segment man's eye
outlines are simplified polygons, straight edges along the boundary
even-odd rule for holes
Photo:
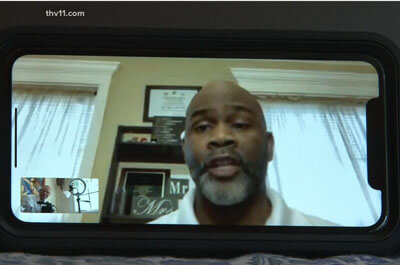
[[[194,128],[196,132],[203,132],[209,129],[210,127],[211,129],[211,126],[207,124],[201,124],[203,125],[199,125]]]
[[[249,126],[250,125],[246,123],[242,123],[236,122],[238,123],[233,123],[232,126],[234,129],[247,129]]]

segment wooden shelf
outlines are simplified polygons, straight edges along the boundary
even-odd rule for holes
[[[116,182],[118,169],[118,164],[121,162],[138,162],[167,164],[169,163],[184,164],[184,159],[181,144],[170,144],[130,142],[122,142],[124,132],[125,133],[137,133],[152,134],[152,127],[126,126],[119,126],[114,148],[105,194],[101,217],[101,223],[115,223],[128,224],[137,223],[135,224],[151,221],[150,219],[144,219],[134,218],[133,216],[117,214],[110,214],[111,206],[114,199],[114,193],[118,183]]]
[[[125,162],[139,162],[162,163],[184,163],[183,153],[180,144],[173,144],[165,145],[167,144],[149,143],[119,143],[118,146],[117,156],[118,161]]]

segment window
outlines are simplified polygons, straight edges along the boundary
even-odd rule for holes
[[[93,116],[95,95],[92,91],[85,88],[70,90],[58,87],[44,88],[37,86],[15,86],[13,90],[12,105],[14,111],[12,117],[12,136],[17,128],[17,140],[13,139],[13,154],[16,150],[16,166],[12,172],[12,178],[19,181],[20,177],[63,178],[75,178],[79,176],[83,153],[87,144],[88,133]],[[53,219],[46,216],[48,221],[55,221],[59,218]],[[53,193],[58,192],[54,188]],[[18,204],[18,201],[12,202]]]
[[[275,141],[274,159],[269,166],[267,179],[270,187],[280,192],[289,206],[309,214],[315,215],[334,222],[348,226],[366,226],[374,224],[381,215],[381,192],[373,189],[368,185],[366,139],[366,111],[365,102],[347,102],[343,100],[320,100],[305,99],[297,101],[279,100],[260,100],[261,104],[265,113],[268,131],[273,133]]]
[[[17,145],[19,149],[22,143],[18,143],[34,137],[26,127],[37,130],[39,124],[43,124],[42,132],[36,132],[36,142],[32,145],[30,153],[25,151],[22,153],[17,151],[17,168],[14,168],[14,141],[12,148],[12,165],[11,194],[12,210],[15,216],[23,221],[40,222],[80,222],[83,215],[73,214],[29,214],[20,212],[20,178],[39,174],[33,177],[43,177],[39,167],[34,160],[40,159],[40,156],[33,155],[39,152],[48,154],[44,168],[47,170],[46,174],[58,174],[49,176],[55,178],[62,174],[68,176],[92,177],[92,168],[94,161],[112,75],[119,66],[119,62],[103,61],[91,60],[93,61],[78,60],[71,58],[55,59],[50,56],[34,56],[25,56],[18,59],[14,64],[12,71],[13,84],[20,92],[15,92],[12,112],[14,116],[14,106],[18,101],[17,114],[17,131],[18,135]],[[61,152],[69,150],[72,152],[64,156],[64,161],[70,165],[69,169],[57,170],[61,160],[57,160]],[[60,94],[64,93],[59,102],[43,96],[43,89],[47,90],[45,94]],[[56,132],[43,121],[49,122],[56,114],[62,120],[52,122],[54,128],[58,128],[61,132]],[[59,112],[48,112],[57,105],[65,110],[62,116]],[[58,136],[51,142],[47,138],[50,131]],[[28,116],[41,109],[41,115],[34,117]],[[48,110],[43,108],[42,103],[47,104]],[[29,173],[21,171],[27,170],[30,163]],[[50,144],[55,146],[45,146],[44,143]],[[78,128],[76,124],[85,125]],[[38,123],[32,122],[34,118]],[[13,128],[15,120],[13,116]],[[72,200],[70,207],[74,204]],[[23,119],[27,121],[23,124]],[[86,163],[81,163],[82,159]]]

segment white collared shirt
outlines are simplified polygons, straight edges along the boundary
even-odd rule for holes
[[[282,197],[275,191],[268,188],[267,192],[272,208],[271,213],[265,225],[296,226],[337,226],[337,225],[324,219],[306,214],[292,208],[288,207]],[[195,190],[191,188],[179,203],[178,210],[163,216],[153,221],[149,222],[149,224],[171,224],[194,225],[198,225],[199,223],[196,217],[194,210]]]
[[[21,211],[23,212],[36,213],[40,213],[42,205],[37,203],[40,199],[39,196],[35,195],[27,195],[23,196],[21,204]]]

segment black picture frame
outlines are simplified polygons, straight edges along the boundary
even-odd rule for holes
[[[171,173],[169,169],[161,169],[139,168],[134,168],[130,167],[128,168],[122,168],[120,180],[118,185],[125,188],[127,191],[126,201],[124,203],[125,207],[125,211],[124,211],[127,216],[131,216],[132,221],[136,223],[141,223],[147,222],[158,217],[152,218],[151,219],[150,215],[143,214],[143,218],[138,215],[133,216],[133,199],[138,197],[143,196],[149,197],[153,199],[159,198],[160,199],[164,198],[166,194]],[[130,184],[128,179],[129,174],[138,176],[136,182],[131,178]],[[149,178],[143,177],[147,173],[151,177]],[[156,179],[161,176],[161,183]],[[150,188],[146,188],[145,186],[150,186]],[[146,194],[137,194],[143,192]],[[162,184],[160,185],[154,185],[156,184]],[[153,190],[151,187],[153,185]]]
[[[127,168],[122,168],[121,171],[121,175],[119,183],[119,187],[126,187],[128,174],[142,173],[147,174],[163,174],[163,178],[161,186],[162,186],[160,197],[163,197],[166,191],[167,182],[170,177],[170,170],[168,169],[161,169],[141,168],[134,168],[131,167]]]

